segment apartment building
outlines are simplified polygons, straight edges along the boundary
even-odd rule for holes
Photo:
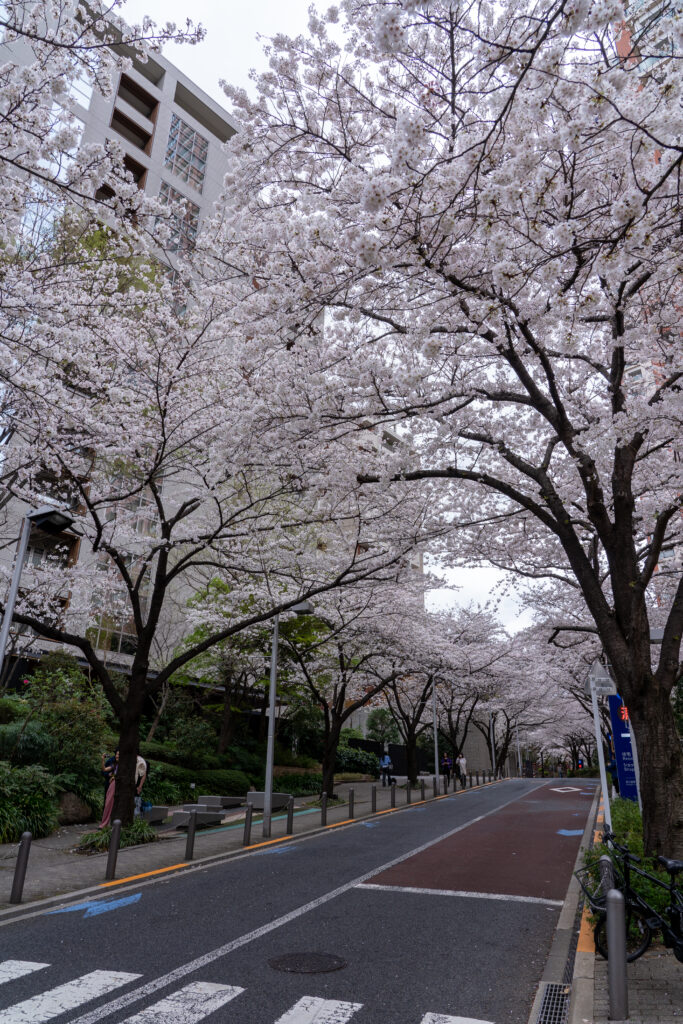
[[[82,145],[116,142],[123,152],[123,163],[141,190],[164,201],[185,203],[166,253],[191,248],[202,222],[211,214],[222,184],[226,163],[224,146],[237,127],[228,113],[166,58],[156,53],[143,63],[131,49],[132,67],[118,74],[110,96],[104,96],[83,80],[75,82],[65,100],[75,117]],[[105,599],[95,597],[89,638],[106,660],[125,670],[135,648],[135,630],[128,613],[121,613],[116,593]],[[57,535],[33,526],[22,576],[22,589],[30,589],[32,570],[48,558],[66,565],[84,564],[96,571],[101,557],[92,553],[74,531],[66,530]],[[13,631],[12,640],[16,656],[14,668],[21,670],[23,658],[34,659],[55,646],[48,641]],[[30,48],[23,42],[0,43],[0,59],[27,66],[35,58]],[[3,531],[8,538],[18,536],[26,509],[19,501],[10,501],[4,509],[6,523]],[[146,495],[139,495],[122,512],[140,533],[150,528],[145,512]],[[9,570],[14,559],[15,548],[12,542],[0,550],[0,561]],[[71,603],[73,595],[63,593],[54,612],[56,619]],[[53,500],[56,482],[45,479],[45,501]],[[103,198],[107,196],[106,187],[100,190]]]

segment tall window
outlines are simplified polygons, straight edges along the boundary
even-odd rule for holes
[[[184,203],[184,211],[182,215],[175,215],[173,219],[174,227],[169,243],[169,250],[174,251],[191,249],[194,245],[199,225],[200,208],[185,197],[165,181],[162,181],[159,196],[164,203]]]
[[[203,188],[208,150],[208,141],[173,112],[165,161],[166,166],[201,193]]]

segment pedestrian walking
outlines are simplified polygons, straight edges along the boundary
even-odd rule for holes
[[[385,752],[380,760],[380,765],[382,786],[385,787],[391,785],[391,773],[393,769],[393,764],[389,755]]]
[[[119,753],[118,748],[115,753],[115,762],[109,773],[109,781],[105,799],[102,819],[99,828],[102,829],[109,825],[111,818],[114,803],[116,786],[116,777],[118,769]]]
[[[142,809],[142,799],[141,794],[148,772],[148,765],[139,754],[136,761],[135,782],[135,806],[134,817],[140,816]]]
[[[456,763],[462,787],[466,787],[466,776],[467,764],[466,759],[461,751],[456,760]]]
[[[113,755],[105,759],[105,754],[101,754],[101,767],[103,779],[104,791],[104,801],[106,801],[109,786],[112,776],[115,771],[117,764],[119,752],[119,748],[116,748]]]
[[[441,770],[446,780],[447,784],[449,784],[451,775],[452,767],[452,761],[450,755],[444,754],[441,760]]]

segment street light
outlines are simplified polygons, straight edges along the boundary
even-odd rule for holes
[[[270,839],[271,831],[271,823],[272,801],[274,755],[274,736],[277,668],[279,629],[279,614],[275,614],[273,624],[273,634],[270,669],[269,709],[266,770],[264,792],[264,803],[262,827],[262,836]],[[290,610],[301,616],[313,614],[313,606],[305,600],[293,606]]]
[[[74,520],[64,509],[46,504],[26,514],[23,519],[22,528],[18,545],[13,572],[0,631],[0,675],[4,664],[5,651],[19,587],[20,580],[32,527],[35,526],[52,535],[58,535],[71,526]]]

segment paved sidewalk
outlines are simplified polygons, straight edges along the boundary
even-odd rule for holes
[[[627,977],[629,1008],[629,1024],[679,1024],[683,1019],[683,964],[676,960],[672,952],[661,947],[650,950],[627,967]],[[607,961],[596,955],[594,975],[594,1015],[593,1024],[608,1024],[609,1004],[608,994]]]
[[[82,834],[93,831],[95,826],[91,824],[61,828],[50,836],[32,843],[23,896],[23,904],[83,889],[104,883],[107,853],[86,856],[73,852]],[[116,880],[185,864],[186,832],[160,832],[160,842],[119,850],[116,873]],[[220,827],[197,830],[193,860],[239,851],[243,848],[244,809],[227,813]],[[354,818],[368,816],[371,811],[371,783],[360,782],[335,786],[336,793],[344,802],[328,807],[327,824],[332,825],[349,820],[348,791],[353,787],[355,800]],[[8,909],[18,844],[0,845],[0,910]],[[298,835],[321,828],[321,809],[310,805],[314,797],[302,797],[295,799],[294,834]],[[286,814],[279,813],[273,816],[271,838],[278,841],[285,836]],[[377,784],[377,810],[390,809],[390,789]],[[255,846],[263,842],[261,821],[255,818],[252,826],[251,845]],[[403,807],[407,802],[406,789],[396,788],[396,807]],[[432,782],[430,778],[426,782],[426,798],[433,796]],[[412,803],[420,801],[420,788],[411,791]]]

